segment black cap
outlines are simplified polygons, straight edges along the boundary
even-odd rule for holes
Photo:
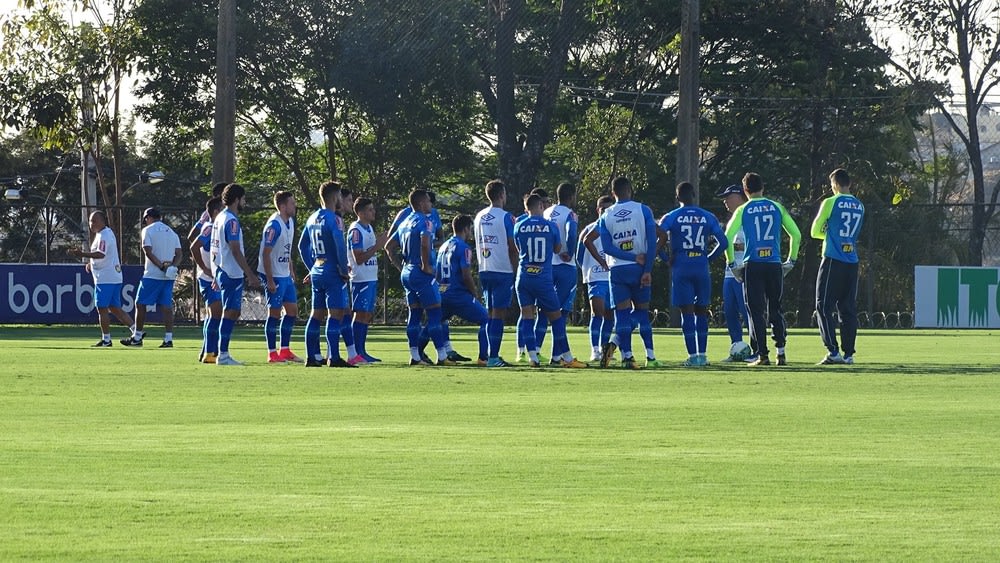
[[[145,210],[142,217],[144,219],[147,217],[157,218],[161,218],[161,213],[158,209],[154,207],[150,207]]]
[[[715,196],[716,198],[723,199],[731,194],[743,194],[744,192],[743,188],[737,184],[732,184],[716,191]]]

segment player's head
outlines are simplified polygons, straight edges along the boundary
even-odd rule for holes
[[[745,193],[749,196],[762,193],[764,188],[762,179],[760,175],[752,172],[746,173],[742,179],[742,183]]]
[[[97,210],[91,213],[89,217],[89,227],[92,233],[97,233],[104,229],[108,222],[106,214],[102,211]]]
[[[142,216],[142,220],[143,224],[149,225],[156,222],[160,221],[162,217],[160,210],[154,207],[146,208]]]
[[[238,210],[242,207],[245,202],[245,198],[246,192],[244,187],[236,183],[232,183],[227,185],[224,189],[221,197],[225,206],[230,207],[236,205]]]
[[[452,229],[454,236],[467,240],[471,238],[472,234],[473,220],[469,215],[460,214],[455,217],[452,222]]]
[[[276,210],[285,218],[293,216],[296,214],[296,204],[294,195],[291,191],[281,190],[274,194],[273,201]]]
[[[695,187],[689,182],[681,182],[676,186],[675,195],[678,202],[684,205],[694,205],[695,197]]]
[[[536,194],[527,194],[524,199],[524,208],[526,212],[533,216],[537,216],[542,214],[544,207],[542,198]]]
[[[371,224],[375,219],[375,210],[373,201],[369,198],[365,197],[358,197],[353,204],[353,210],[359,221],[364,224]]]
[[[339,203],[341,192],[341,184],[334,180],[329,180],[320,185],[318,190],[320,199],[326,209],[335,211]]]
[[[435,192],[428,190],[427,191],[428,195],[432,207],[436,207],[437,200]]]
[[[541,199],[543,208],[547,208],[551,205],[551,201],[550,197],[548,193],[545,189],[539,187],[535,187],[528,193],[531,194],[538,195]]]
[[[617,201],[628,200],[632,199],[633,190],[631,182],[627,177],[619,176],[612,180],[611,191]]]
[[[743,188],[737,184],[733,184],[717,190],[715,196],[722,200],[727,210],[731,213],[735,211],[740,206],[747,201]]]
[[[506,188],[504,183],[499,178],[486,183],[485,192],[488,199],[495,207],[503,207],[506,200]]]
[[[598,216],[599,216],[608,208],[615,203],[615,199],[612,196],[606,195],[600,197],[597,201],[596,208]]]
[[[213,185],[212,190],[212,197],[221,197],[224,190],[229,183],[227,182],[218,182]]]
[[[566,182],[559,184],[556,191],[559,204],[569,207],[573,207],[576,202],[577,190],[575,185],[571,183]]]
[[[412,209],[418,212],[426,214],[431,211],[431,206],[429,193],[425,190],[417,188],[411,191],[409,195],[409,202]]]
[[[829,178],[830,178],[831,187],[836,194],[843,193],[849,193],[851,186],[851,180],[847,171],[842,168],[838,168],[831,173]]]
[[[223,208],[225,207],[221,196],[215,196],[206,201],[205,209],[208,214],[210,218],[214,219]]]

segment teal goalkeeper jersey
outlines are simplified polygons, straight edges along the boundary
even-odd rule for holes
[[[857,240],[864,218],[864,205],[854,196],[850,194],[837,194],[824,200],[812,225],[810,234],[813,238],[823,240],[823,256],[847,263],[858,263]]]
[[[753,197],[734,212],[725,233],[728,240],[733,240],[738,232],[742,229],[745,237],[745,262],[781,263],[781,230],[785,231],[790,238],[789,260],[795,260],[798,254],[801,238],[801,234],[794,220],[781,204],[761,196]],[[729,262],[734,261],[734,252],[731,244],[725,251]]]

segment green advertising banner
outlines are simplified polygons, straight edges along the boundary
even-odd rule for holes
[[[1000,328],[1000,267],[960,267],[916,266],[915,271],[915,327],[973,328]]]

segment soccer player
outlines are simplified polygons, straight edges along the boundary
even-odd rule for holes
[[[218,355],[219,331],[222,318],[221,292],[213,286],[212,261],[210,252],[213,224],[215,219],[224,207],[222,197],[212,197],[206,204],[207,221],[199,221],[193,228],[189,237],[192,257],[197,267],[197,278],[199,286],[199,291],[208,310],[203,326],[203,344],[199,362],[203,363],[214,364]]]
[[[269,310],[269,314],[264,326],[265,337],[268,349],[268,363],[303,362],[290,349],[290,343],[298,311],[294,271],[291,265],[291,253],[294,240],[296,204],[294,196],[291,192],[282,190],[274,193],[273,202],[276,210],[265,223],[259,250],[257,273],[264,288]],[[280,331],[280,352],[278,346],[279,329]]]
[[[577,261],[581,266],[583,281],[587,285],[591,314],[589,328],[592,351],[590,361],[600,361],[603,345],[609,342],[614,321],[613,310],[610,306],[609,272],[587,250],[585,241],[596,228],[597,220],[582,228],[576,253]],[[602,196],[597,203],[597,214],[598,218],[609,207],[615,202],[611,196]],[[592,241],[600,256],[604,257],[600,239],[595,237]]]
[[[350,267],[350,282],[352,294],[351,308],[354,312],[352,328],[357,355],[347,362],[359,364],[379,362],[380,360],[368,354],[366,348],[367,331],[373,316],[377,292],[378,266],[377,251],[383,247],[387,240],[387,233],[377,234],[373,228],[376,212],[372,199],[360,197],[353,202],[353,209],[358,219],[348,227],[348,263]]]
[[[217,197],[221,198],[223,192],[228,183],[229,182],[218,182],[213,185],[211,198]],[[212,218],[206,208],[195,225],[197,226],[211,222]],[[188,242],[192,244],[199,234],[200,232],[195,232],[193,228],[188,237]]]
[[[177,268],[183,258],[179,237],[172,229],[161,221],[161,213],[157,208],[151,207],[145,210],[142,219],[145,225],[141,232],[142,247],[145,257],[143,274],[137,291],[133,335],[120,341],[125,346],[141,347],[143,343],[146,306],[159,306],[163,317],[165,332],[160,348],[172,348],[173,310],[173,286],[178,273]]]
[[[219,331],[219,354],[216,359],[216,365],[243,365],[230,355],[229,346],[236,322],[241,314],[243,289],[245,284],[252,288],[260,287],[260,282],[255,272],[249,267],[244,253],[243,236],[238,214],[245,205],[246,192],[244,187],[233,182],[225,188],[222,195],[224,207],[215,218],[212,229],[211,241],[211,253],[214,281],[214,287],[220,291],[223,313]]]
[[[722,287],[723,293],[723,311],[731,343],[730,350],[737,344],[747,345],[743,342],[743,325],[749,326],[749,322],[742,282],[735,278],[731,269],[727,265]],[[721,199],[730,215],[740,206],[747,201],[742,186],[735,184],[719,189],[715,194],[717,198]],[[735,262],[742,263],[744,259],[745,238],[741,229],[730,242],[733,248]],[[722,362],[740,361],[746,359],[741,356],[728,355]]]
[[[347,362],[358,356],[355,343],[352,324],[353,314],[351,307],[351,283],[347,279],[342,286],[345,306],[341,320],[341,328],[340,337],[345,346]],[[343,218],[348,208],[352,208],[354,199],[352,190],[342,185],[340,195],[335,213],[337,220],[337,226],[341,233],[346,234],[347,224]],[[345,256],[349,258],[350,254],[345,247]]]
[[[479,325],[478,339],[479,345],[478,360],[484,364],[488,359],[487,325],[489,318],[488,313],[476,296],[478,292],[471,274],[472,250],[466,242],[473,237],[473,218],[466,215],[457,215],[452,222],[453,236],[444,242],[439,249],[436,265],[436,276],[440,286],[442,302],[442,318],[445,323],[453,316],[457,316],[465,320]],[[457,362],[457,354],[450,352],[449,358]]]
[[[564,243],[560,252],[553,254],[553,281],[563,315],[567,320],[573,308],[577,287],[577,272],[575,260],[576,248],[578,240],[578,219],[574,210],[577,194],[575,184],[563,183],[557,187],[557,204],[544,208],[543,217],[555,223],[558,228],[561,239]],[[535,325],[535,344],[539,350],[543,344],[547,325],[547,315],[538,315]],[[553,352],[550,363],[558,366],[559,360]]]
[[[726,236],[732,240],[742,228],[746,240],[745,257],[742,263],[736,262],[732,247],[726,249],[728,264],[737,279],[743,279],[746,303],[749,310],[752,353],[758,357],[751,366],[771,366],[766,339],[766,321],[770,322],[776,348],[778,365],[786,365],[785,347],[787,336],[787,330],[782,309],[783,277],[794,267],[801,240],[801,234],[795,222],[781,204],[765,197],[762,178],[758,174],[750,172],[742,178],[743,189],[750,200],[735,210],[726,229]],[[780,232],[783,228],[790,238],[790,247],[788,259],[781,263],[781,239]]]
[[[305,223],[298,244],[300,257],[309,272],[303,281],[311,286],[312,311],[305,327],[306,367],[320,367],[324,366],[352,368],[356,367],[341,358],[339,348],[342,321],[347,302],[343,289],[349,277],[344,234],[340,228],[336,212],[341,195],[341,185],[335,181],[327,181],[319,186],[319,198],[324,205],[309,216]],[[320,326],[324,322],[328,354],[325,358],[321,351],[319,336]]]
[[[655,256],[657,236],[657,227],[650,208],[632,200],[633,190],[630,180],[625,177],[616,177],[611,184],[616,203],[607,209],[599,219],[596,230],[599,234],[603,251],[607,258],[600,256],[592,242],[587,241],[588,250],[609,272],[610,295],[615,307],[615,334],[618,343],[610,342],[603,346],[601,367],[608,367],[616,347],[620,347],[622,354],[622,368],[633,370],[640,369],[633,356],[631,344],[632,321],[637,318],[640,333],[646,347],[647,362],[655,360],[648,309],[651,293],[651,272]],[[634,311],[641,311],[635,316]]]
[[[452,366],[456,363],[448,359],[442,326],[441,298],[434,275],[435,270],[431,260],[431,249],[434,235],[432,222],[429,218],[431,207],[429,195],[425,190],[417,189],[411,192],[409,198],[411,207],[415,210],[398,228],[394,237],[386,243],[386,251],[395,266],[401,270],[401,280],[406,293],[409,312],[407,335],[411,356],[410,365],[428,365],[427,361],[421,358],[419,345],[420,323],[423,311],[427,316],[427,329],[437,351],[437,366]],[[398,262],[397,249],[401,251],[402,264]]]
[[[858,270],[857,237],[863,222],[865,209],[860,200],[851,193],[851,178],[846,170],[838,168],[830,174],[830,183],[834,195],[823,200],[811,228],[811,237],[823,240],[823,255],[818,274],[816,286],[816,308],[820,321],[820,335],[829,352],[819,364],[853,364],[857,329],[856,297],[858,284]],[[837,341],[835,310],[839,312],[843,350],[843,355]]]
[[[493,180],[487,183],[485,190],[490,205],[479,212],[474,219],[474,231],[480,278],[484,299],[490,318],[487,325],[488,349],[488,359],[485,367],[505,367],[509,366],[499,355],[503,336],[504,322],[504,315],[511,305],[514,285],[514,266],[517,262],[518,253],[513,240],[513,221],[511,215],[503,209],[507,197],[505,184],[499,180]]]
[[[689,357],[684,363],[685,366],[707,366],[708,362],[706,353],[709,328],[708,309],[711,299],[711,281],[708,262],[723,252],[728,245],[728,241],[716,217],[694,204],[695,188],[690,182],[681,182],[676,188],[676,198],[680,207],[664,215],[659,222],[660,228],[668,234],[671,249],[672,305],[681,309],[681,327]],[[713,237],[717,243],[710,253],[708,250],[708,237]]]
[[[91,347],[113,347],[110,332],[110,314],[125,326],[130,326],[132,321],[121,307],[121,295],[123,279],[116,238],[113,231],[108,227],[106,214],[102,211],[94,211],[89,217],[89,227],[94,236],[89,251],[72,248],[67,251],[71,256],[89,258],[85,268],[93,276],[95,287],[95,305],[98,311],[100,328],[102,332],[102,339]]]
[[[524,337],[520,329],[523,318],[519,316],[515,330],[516,334],[517,350],[515,358],[515,362],[520,363],[523,361],[528,361],[528,351],[525,347],[524,342]],[[530,190],[529,195],[538,195],[542,200],[543,209],[548,209],[551,205],[550,197],[545,189],[539,187],[535,187]],[[540,348],[543,342],[536,337],[535,343],[537,348],[536,351],[541,359]],[[514,223],[526,218],[530,215],[526,211],[514,219]],[[547,324],[547,317],[541,315],[536,319],[543,319]],[[532,329],[537,331],[539,320],[536,320],[536,326]],[[542,331],[542,337],[544,337],[544,328]]]
[[[523,202],[529,217],[519,220],[514,226],[514,241],[519,253],[519,263],[515,286],[521,311],[522,329],[532,368],[541,366],[534,341],[535,335],[533,329],[536,307],[551,320],[553,333],[552,360],[558,359],[560,366],[568,368],[584,368],[588,365],[576,360],[570,351],[566,331],[566,318],[562,312],[554,284],[552,256],[563,249],[559,225],[544,218],[542,200],[538,195],[529,194]]]

